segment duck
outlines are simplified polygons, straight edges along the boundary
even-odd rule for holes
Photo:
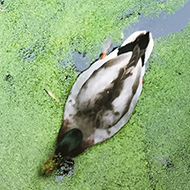
[[[142,90],[143,79],[147,66],[147,62],[152,52],[154,44],[152,34],[148,31],[145,30],[141,31],[137,31],[131,34],[120,46],[116,48],[107,55],[104,54],[101,58],[96,61],[87,69],[80,74],[72,87],[65,105],[63,120],[57,136],[57,140],[55,152],[43,166],[44,175],[48,175],[51,173],[57,168],[59,168],[65,164],[69,160],[74,158],[93,145],[100,143],[110,138],[114,135],[127,123],[131,116],[132,112],[136,105]],[[71,166],[75,163],[71,161]]]

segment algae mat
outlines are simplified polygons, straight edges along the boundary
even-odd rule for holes
[[[122,30],[137,20],[140,14],[149,15],[153,13],[158,15],[163,10],[173,13],[186,2],[162,1],[106,1],[101,2],[80,0],[71,2],[58,0],[54,1],[30,0],[24,2],[20,0],[11,1],[7,0],[0,0],[0,99],[0,168],[1,190],[16,189],[115,189],[189,189],[190,167],[190,130],[189,126],[190,120],[190,86],[190,67],[189,63],[190,55],[190,24],[182,31],[155,40],[155,47],[149,63],[149,68],[144,80],[144,89],[131,119],[125,127],[111,139],[99,145],[92,147],[75,159],[75,172],[73,176],[57,181],[54,174],[47,178],[38,175],[44,161],[54,152],[55,140],[62,118],[64,105],[70,89],[77,76],[72,61],[71,51],[85,52],[92,61],[101,51],[101,44],[107,36],[112,36],[114,42],[120,42]],[[45,93],[44,88],[54,93],[58,101],[53,100]]]

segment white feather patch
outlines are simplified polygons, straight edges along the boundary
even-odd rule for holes
[[[93,102],[97,98],[99,93],[110,87],[112,81],[118,77],[119,70],[123,67],[128,64],[132,54],[131,52],[117,56],[118,50],[117,48],[103,59],[99,60],[94,63],[85,71],[78,77],[75,83],[72,88],[69,96],[65,106],[64,119],[68,119],[71,125],[70,128],[79,128],[77,121],[74,120],[74,117],[78,110],[77,111],[76,105],[82,105],[85,107],[86,102]],[[120,118],[117,123],[113,124],[110,129],[101,129],[97,128],[94,133],[92,133],[90,137],[86,135],[89,132],[84,132],[85,134],[85,138],[91,138],[95,140],[95,143],[98,143],[112,136],[122,128],[126,123],[129,119],[134,108],[141,93],[142,89],[142,81],[145,71],[145,66],[142,67],[141,59],[140,58],[137,64],[131,71],[132,75],[128,76],[124,82],[124,87],[119,96],[114,99],[112,103],[113,110],[108,110],[103,113],[105,114],[101,116],[105,123],[113,123],[116,117]],[[145,64],[148,59],[152,51],[153,47],[153,39],[151,34],[149,32],[149,43],[146,49],[145,54]],[[139,31],[132,34],[128,39],[123,42],[122,46],[133,41],[141,34],[146,34],[146,31]],[[101,68],[105,63],[114,58],[117,63],[110,67]],[[138,87],[135,94],[132,93],[133,84],[139,76],[139,80]],[[128,110],[122,117],[123,111],[126,107],[125,102],[129,104]],[[97,75],[91,75],[98,69]],[[116,116],[115,114],[116,112],[120,113]],[[86,80],[88,82],[85,84]],[[82,87],[85,85],[85,88]]]

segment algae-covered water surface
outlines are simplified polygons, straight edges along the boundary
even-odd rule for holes
[[[0,189],[98,189],[190,189],[190,125],[190,95],[190,62],[190,14],[183,10],[177,20],[169,19],[168,24],[179,25],[179,30],[175,30],[162,34],[157,19],[167,19],[189,6],[189,1],[173,1],[165,0],[161,1],[153,0],[149,1],[131,0],[118,1],[106,0],[102,2],[81,0],[75,1],[55,0],[57,1],[29,0],[24,2],[20,0],[0,0],[0,7],[0,131]],[[89,65],[101,52],[102,44],[109,35],[115,44],[120,44],[122,40],[121,34],[124,30],[125,39],[134,30],[140,29],[152,30],[155,41],[154,50],[149,61],[149,67],[145,76],[143,90],[137,105],[129,122],[111,139],[89,149],[75,159],[75,170],[74,175],[57,181],[54,173],[48,177],[44,177],[39,174],[43,164],[54,151],[56,137],[62,121],[64,106],[70,90],[77,77],[78,72],[73,64],[78,60],[77,54],[71,52],[80,52],[80,56],[85,57],[84,64]],[[44,90],[45,89],[52,92],[57,99],[52,99]],[[184,26],[180,25],[180,18],[186,19]],[[166,26],[162,25],[163,31]],[[142,23],[152,23],[148,25]]]

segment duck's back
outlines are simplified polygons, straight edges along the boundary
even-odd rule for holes
[[[110,137],[114,134],[128,121],[135,106],[142,89],[142,79],[144,74],[142,71],[143,62],[142,58],[145,54],[145,50],[140,48],[137,43],[131,51],[118,55],[118,48],[105,58],[96,62],[88,69],[81,74],[74,85],[66,103],[65,110],[64,119],[69,121],[68,128],[79,128],[83,133],[84,139],[93,139],[97,143],[102,141]]]

